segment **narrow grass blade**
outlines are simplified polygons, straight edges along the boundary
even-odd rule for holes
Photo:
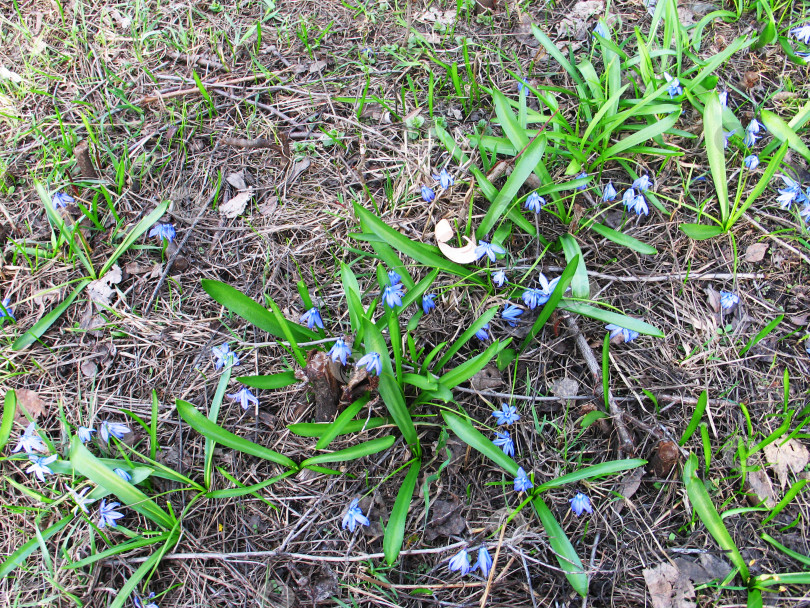
[[[280,308],[271,297],[267,297],[267,301],[276,320],[277,325],[281,329],[283,336],[289,344],[297,361],[303,369],[306,365],[306,357],[298,345],[294,329],[294,327],[301,327],[296,324],[289,323],[283,314]]]
[[[778,515],[803,489],[807,485],[808,481],[807,479],[801,479],[792,485],[778,504],[774,506],[769,515],[763,520],[762,525],[766,524]]]
[[[98,552],[78,561],[63,566],[68,569],[76,569],[83,568],[99,561],[105,560],[116,555],[147,546],[166,541],[169,537],[169,533],[168,532],[151,537],[137,537],[129,541],[123,542]]]
[[[679,446],[683,446],[695,432],[699,425],[708,404],[708,393],[704,390],[699,397],[694,411],[689,423],[678,443]]]
[[[481,353],[450,370],[439,378],[439,384],[444,387],[451,389],[471,378],[482,369],[500,352],[511,342],[511,337],[504,341],[496,341]]]
[[[232,367],[229,366],[224,370],[219,379],[217,387],[209,410],[208,419],[216,426],[219,413],[231,375]],[[206,489],[210,490],[213,479],[213,461],[214,449],[216,444],[213,438],[206,436],[204,447],[204,475],[203,477]]]
[[[803,156],[806,160],[810,161],[810,150],[794,130],[777,115],[771,111],[762,110],[762,122],[769,132],[782,142],[786,142],[790,147]]]
[[[344,292],[346,296],[351,328],[355,334],[360,331],[362,327],[362,320],[365,312],[361,304],[362,292],[356,277],[350,267],[342,261],[340,267],[341,280]]]
[[[541,312],[521,345],[520,349],[521,353],[528,345],[539,333],[553,313],[569,286],[573,278],[579,262],[579,257],[577,256],[568,263],[563,271],[557,284],[549,299],[543,307]]]
[[[220,444],[245,453],[274,462],[282,466],[298,470],[299,466],[290,458],[238,436],[213,423],[195,408],[192,404],[182,400],[177,400],[176,405],[179,415],[195,430],[206,438],[211,438]]]
[[[734,210],[730,221],[730,225],[734,224],[762,194],[771,182],[774,176],[781,166],[783,159],[787,153],[788,143],[784,143],[769,161],[766,169],[753,189],[749,194],[744,203]]]
[[[175,523],[172,517],[139,489],[121,478],[91,453],[75,435],[71,440],[69,456],[72,464],[76,471],[93,482],[111,492],[115,497],[128,506],[156,524],[166,529],[171,529]]]
[[[137,586],[158,564],[164,552],[159,551],[155,551],[140,565],[120,589],[114,600],[109,606],[109,608],[122,608],[130,599]]]
[[[658,121],[622,139],[618,142],[604,151],[597,160],[597,164],[601,164],[637,145],[644,143],[651,139],[660,136],[675,125],[680,115],[680,111],[676,111],[659,121]]]
[[[16,410],[16,393],[13,388],[6,391],[4,399],[4,405],[3,409],[2,422],[0,422],[0,452],[8,442],[13,425],[13,421]]]
[[[584,259],[579,244],[571,234],[566,233],[561,236],[560,241],[568,264],[574,259],[578,259],[575,272],[571,282],[572,295],[576,298],[588,298],[590,295],[590,286]]]
[[[289,476],[297,472],[293,470],[288,470],[281,474],[265,481],[248,486],[243,486],[235,488],[230,488],[208,492],[204,494],[206,498],[218,499],[221,498],[231,498],[244,496],[250,494],[254,494],[259,498],[265,500],[257,493],[261,490],[272,485]]]
[[[361,420],[351,421],[337,434],[342,435],[355,433],[380,427],[384,425],[393,423],[391,419],[380,417],[374,417],[367,420]],[[297,435],[304,437],[322,437],[329,429],[332,423],[297,423],[288,425],[288,429]]]
[[[698,464],[697,456],[691,453],[684,467],[683,478],[687,494],[694,510],[709,532],[734,565],[739,571],[744,582],[748,582],[749,574],[746,563],[736,546],[714,505],[703,482],[696,475]]]
[[[41,182],[35,180],[34,185],[44,207],[50,223],[58,229],[61,237],[67,243],[70,250],[80,261],[85,268],[89,276],[93,279],[97,278],[94,268],[90,259],[90,255],[86,248],[86,241],[77,226],[68,226],[61,215],[54,207],[49,193]]]
[[[772,545],[781,552],[805,565],[806,567],[810,568],[810,557],[804,555],[800,553],[796,552],[781,544],[769,535],[766,533],[762,533],[761,538]]]
[[[118,246],[99,272],[98,276],[102,277],[108,272],[121,256],[124,253],[159,219],[165,214],[170,202],[165,201],[157,206],[154,210],[145,217],[135,226]]]
[[[513,477],[517,476],[518,468],[518,464],[491,441],[480,432],[472,426],[470,422],[455,413],[443,410],[442,415],[446,423],[457,437],[502,468]]]
[[[588,579],[583,566],[572,544],[548,507],[540,495],[533,499],[532,504],[549,539],[549,543],[555,554],[558,564],[565,574],[567,579],[573,588],[580,596],[586,597],[588,589]]]
[[[390,435],[385,437],[375,439],[338,451],[326,454],[320,454],[304,460],[301,464],[301,468],[305,468],[313,464],[340,462],[352,461],[388,449],[396,441],[396,437]]]
[[[25,333],[16,340],[11,347],[13,351],[19,351],[28,347],[43,335],[56,321],[65,311],[82,291],[90,282],[90,279],[84,279],[79,282],[77,286],[68,297],[38,321]]]
[[[479,318],[475,320],[448,349],[436,363],[432,369],[439,372],[452,358],[483,326],[487,324],[498,314],[498,307],[493,307],[484,312]]]
[[[588,227],[602,236],[620,245],[643,254],[650,255],[656,255],[659,250],[630,236],[597,222],[593,222]]]
[[[328,425],[328,429],[320,438],[316,445],[316,449],[325,449],[336,437],[342,433],[348,424],[356,415],[370,400],[370,394],[366,394],[355,401],[346,408],[337,418],[334,422]]]
[[[548,54],[567,72],[576,83],[584,87],[585,84],[579,73],[552,41],[538,26],[532,24],[532,33],[545,49]]]
[[[247,376],[240,376],[236,378],[237,381],[249,387],[261,389],[276,389],[285,387],[300,382],[295,376],[295,372],[291,371],[287,372],[281,372],[276,374]]]
[[[708,96],[703,115],[704,138],[710,170],[718,199],[721,220],[724,228],[728,229],[729,209],[728,186],[724,142],[722,116],[722,107],[717,92],[711,92]]]
[[[232,312],[264,331],[280,339],[285,339],[284,332],[273,313],[234,288],[222,282],[208,279],[203,279],[201,283],[204,290],[216,301]],[[296,324],[290,324],[289,328],[297,342],[316,341],[320,336],[307,328]]]
[[[559,307],[565,310],[602,321],[608,324],[616,324],[622,327],[636,331],[639,333],[656,337],[664,337],[664,334],[658,328],[638,319],[613,312],[604,310],[582,303],[563,298]]]
[[[646,465],[648,461],[641,459],[626,459],[606,462],[584,467],[572,473],[566,474],[537,486],[537,491],[543,491],[579,481],[587,479],[592,479],[640,467]]]
[[[385,528],[383,547],[385,558],[389,566],[395,562],[401,549],[404,538],[405,526],[408,512],[417,479],[422,463],[417,459],[412,462],[409,470],[399,489],[389,520]]]
[[[750,349],[758,343],[775,329],[783,319],[785,315],[781,314],[770,322],[759,332],[740,350],[739,355],[741,357],[745,355]]]
[[[25,543],[14,551],[0,566],[0,579],[5,578],[18,567],[23,564],[26,559],[39,548],[39,540],[35,537]],[[47,540],[63,529],[74,517],[70,515],[60,520],[45,530],[41,532],[41,538]]]

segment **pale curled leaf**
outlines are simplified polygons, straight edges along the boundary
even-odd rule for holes
[[[472,239],[468,237],[464,236],[466,243],[463,247],[459,248],[452,247],[447,244],[453,237],[455,233],[447,219],[442,219],[436,225],[434,233],[439,249],[447,258],[454,262],[462,264],[475,262],[477,258],[475,251],[477,245],[474,235]]]
[[[226,218],[232,219],[237,217],[243,213],[248,203],[253,197],[253,188],[248,188],[248,189],[239,193],[221,206],[219,209],[221,215]]]

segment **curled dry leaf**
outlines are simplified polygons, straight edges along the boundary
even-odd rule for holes
[[[755,263],[762,261],[767,253],[769,246],[767,243],[755,243],[748,246],[746,250],[744,258],[746,262]]]
[[[248,203],[253,196],[253,188],[248,188],[248,189],[239,193],[221,206],[219,209],[221,215],[227,218],[232,219],[237,217],[243,213]]]
[[[436,225],[434,234],[440,250],[447,258],[454,262],[462,264],[471,263],[477,260],[475,252],[477,245],[475,238],[461,237],[467,241],[462,248],[453,248],[447,244],[454,237],[454,231],[450,223],[447,219],[442,219]]]
[[[746,489],[748,490],[747,499],[752,506],[756,506],[763,502],[766,507],[770,509],[774,507],[777,503],[774,489],[771,481],[766,471],[762,469],[749,472],[746,477]]]
[[[649,591],[653,608],[695,608],[696,604],[690,599],[695,597],[695,589],[688,576],[682,574],[676,566],[665,562],[654,567],[643,570],[643,575]]]
[[[115,290],[113,286],[121,282],[122,278],[122,270],[116,263],[103,277],[97,280],[90,282],[87,287],[87,291],[90,299],[98,303],[106,305],[110,305],[110,300]]]

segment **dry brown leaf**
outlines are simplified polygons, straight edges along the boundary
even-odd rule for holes
[[[678,568],[669,563],[662,563],[657,566],[643,570],[643,575],[649,591],[653,608],[695,608],[696,604],[689,599],[695,597],[695,589],[688,577],[681,574]]]
[[[136,275],[143,274],[153,269],[151,264],[143,264],[136,262],[130,262],[125,265],[124,269],[128,274],[132,275]]]
[[[291,183],[295,181],[299,176],[302,173],[309,168],[311,163],[310,158],[306,157],[301,160],[295,163],[294,164],[287,179],[288,182]]]
[[[237,217],[243,213],[248,203],[253,196],[253,188],[248,188],[248,189],[231,198],[228,202],[223,204],[219,209],[221,216],[232,219]]]
[[[477,258],[475,251],[477,244],[475,238],[463,237],[467,242],[463,247],[459,248],[452,247],[446,244],[453,238],[454,231],[448,220],[442,219],[435,226],[434,234],[440,250],[449,260],[462,264],[475,262]]]
[[[116,263],[103,277],[88,284],[87,289],[88,294],[91,300],[101,304],[107,305],[111,305],[111,298],[115,290],[113,286],[121,282],[122,278],[122,270]]]
[[[629,499],[638,491],[641,484],[641,480],[645,473],[644,467],[640,467],[625,475],[621,481],[616,491],[622,496],[624,500],[615,503],[617,513],[621,513],[625,505],[633,506]]]
[[[247,189],[247,185],[244,180],[243,171],[236,173],[231,173],[226,177],[226,181],[231,185],[237,190],[241,191]]]
[[[94,361],[87,360],[82,363],[80,367],[82,374],[86,377],[92,377],[96,375],[98,371],[98,367]]]
[[[263,204],[259,205],[259,211],[262,215],[266,216],[270,216],[275,212],[278,207],[278,196],[268,196]]]
[[[798,474],[803,470],[810,460],[810,453],[807,448],[801,443],[791,438],[783,444],[781,439],[770,444],[763,449],[768,462],[778,478],[781,487],[783,490],[788,482],[788,471]]]
[[[764,501],[765,506],[770,509],[774,507],[777,503],[773,486],[767,472],[762,469],[749,472],[746,477],[747,488],[751,493],[748,494],[748,500],[754,506],[758,505]]]
[[[29,414],[32,419],[36,419],[42,416],[45,412],[45,403],[35,391],[27,389],[17,389],[16,394],[18,410],[16,416],[19,422],[27,424],[27,420],[19,410],[19,407],[23,409]]]
[[[308,69],[309,73],[312,74],[322,71],[323,69],[327,67],[327,62],[324,60],[320,60],[311,64]]]
[[[767,253],[769,246],[767,243],[755,243],[747,247],[744,258],[746,262],[755,263],[762,261]]]

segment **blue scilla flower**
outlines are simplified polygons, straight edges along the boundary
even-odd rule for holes
[[[333,344],[328,353],[328,354],[333,362],[340,361],[342,365],[346,365],[348,357],[351,357],[352,351],[343,338],[338,338]]]
[[[496,244],[492,244],[485,241],[479,241],[474,251],[477,260],[479,260],[485,256],[489,258],[490,261],[494,263],[496,260],[496,255],[501,254],[505,254],[506,252],[504,248]]]
[[[402,305],[402,297],[403,293],[400,285],[389,285],[384,288],[383,295],[383,299],[386,305],[391,308]]]
[[[159,608],[159,606],[152,600],[156,597],[154,592],[150,592],[147,597],[142,599],[136,595],[133,598],[133,602],[136,608]]]
[[[116,475],[122,479],[127,482],[130,482],[132,478],[130,474],[126,471],[120,468],[114,468],[113,471]]]
[[[34,452],[47,452],[48,448],[37,432],[36,429],[36,423],[32,420],[21,435],[16,446],[11,452],[16,453],[22,451],[26,453],[26,454]]]
[[[227,394],[228,398],[237,402],[240,404],[243,410],[248,410],[251,404],[258,406],[259,402],[258,398],[246,387],[242,387],[239,391],[233,394]]]
[[[605,23],[601,20],[599,20],[593,31],[593,35],[597,34],[603,38],[608,39],[610,38],[610,34]]]
[[[56,192],[52,198],[52,203],[53,207],[57,209],[62,208],[66,208],[68,204],[73,203],[75,199],[71,196],[62,192]]]
[[[452,176],[447,172],[446,168],[443,168],[439,175],[433,175],[433,178],[438,181],[443,189],[447,189],[454,185],[454,180]]]
[[[301,315],[300,320],[301,323],[305,323],[310,330],[317,326],[319,328],[323,329],[324,325],[319,309],[316,307],[312,307],[303,314]]]
[[[538,279],[540,283],[540,288],[531,288],[524,291],[522,297],[525,304],[532,310],[538,306],[543,305],[549,300],[552,293],[559,282],[560,276],[550,281],[547,279],[543,273],[539,273]]]
[[[376,352],[369,352],[362,357],[357,363],[357,367],[365,367],[368,373],[372,375],[379,376],[382,370],[382,363],[380,354]]]
[[[718,94],[721,107],[726,108],[728,107],[728,91],[724,90]]]
[[[733,292],[724,291],[720,291],[720,302],[722,310],[727,312],[733,310],[733,308],[739,304],[740,299],[738,295]]]
[[[103,421],[100,427],[100,431],[99,433],[104,443],[108,443],[111,436],[121,440],[127,434],[131,432],[131,429],[124,424],[115,422]]]
[[[0,306],[0,319],[7,317],[16,320],[12,309],[10,306],[10,298],[3,298],[2,301],[2,306]]]
[[[511,327],[515,327],[517,324],[517,318],[523,314],[523,310],[511,304],[507,304],[501,314],[501,316]]]
[[[790,34],[794,36],[797,40],[802,41],[805,45],[810,44],[810,22],[803,25],[790,30]]]
[[[164,240],[170,242],[174,240],[176,236],[176,231],[174,226],[169,223],[157,223],[150,231],[148,235],[150,237],[156,237],[160,240]]]
[[[533,484],[522,467],[519,467],[517,474],[514,480],[514,490],[519,493],[522,492],[527,491],[532,488],[533,488]]]
[[[348,529],[352,532],[354,532],[358,524],[366,526],[370,525],[370,521],[363,513],[359,506],[359,499],[354,498],[351,502],[347,511],[342,520],[342,529]]]
[[[648,175],[646,174],[633,181],[632,188],[639,190],[641,192],[647,191],[651,187],[651,182]]]
[[[522,78],[518,80],[517,85],[517,89],[518,93],[521,93],[525,91],[528,95],[529,91],[529,86],[525,78]]]
[[[493,561],[486,547],[482,545],[477,552],[478,559],[473,567],[473,570],[480,569],[483,578],[487,578],[492,567]]]
[[[511,457],[513,457],[515,453],[514,443],[510,435],[509,431],[505,431],[502,433],[495,431],[496,438],[493,441],[494,445],[500,447],[505,454]]]
[[[734,129],[730,131],[724,131],[723,134],[724,143],[723,144],[725,149],[728,147],[729,141],[731,137],[736,131],[736,129]]]
[[[634,199],[632,207],[629,208],[634,211],[639,216],[643,214],[645,216],[649,214],[649,208],[647,204],[646,200],[642,194],[638,194]]]
[[[436,294],[425,294],[422,299],[422,305],[423,313],[426,315],[436,308],[436,305],[434,301],[436,297]]]
[[[88,442],[92,439],[92,434],[96,432],[92,427],[79,426],[77,430],[77,435],[80,441],[84,444]]]
[[[490,326],[487,322],[480,328],[475,332],[475,337],[482,341],[485,341],[489,339],[488,331]]]
[[[468,574],[471,569],[468,553],[465,548],[449,559],[448,568],[452,571],[458,571],[463,575]]]
[[[758,120],[754,117],[746,128],[746,131],[750,132],[757,135],[765,129]]]
[[[756,169],[760,162],[758,157],[756,154],[752,154],[744,158],[744,165],[747,169],[752,170]]]
[[[603,202],[609,202],[614,200],[617,196],[617,192],[612,184],[612,181],[610,181],[607,186],[605,186],[602,197]]]
[[[396,285],[401,283],[401,276],[397,272],[393,270],[389,270],[387,273],[388,278],[391,285]]]
[[[430,187],[423,185],[421,188],[421,194],[424,201],[430,203],[435,200],[435,192]]]
[[[503,285],[509,282],[503,270],[499,270],[494,272],[493,272],[491,276],[493,284],[498,288],[505,286]]]
[[[634,340],[639,336],[639,332],[622,327],[615,324],[607,324],[606,328],[610,333],[610,338],[613,339],[622,336],[622,341],[626,343],[632,342]]]
[[[496,418],[497,424],[505,426],[513,424],[520,420],[520,416],[517,412],[517,408],[506,403],[501,403],[501,410],[495,410],[491,415]]]
[[[746,129],[745,135],[743,141],[744,145],[749,148],[755,145],[758,138],[754,133]]]
[[[577,175],[575,179],[579,179],[588,178],[588,173],[583,171],[578,175]],[[576,190],[581,191],[583,191],[587,189],[587,183],[576,187]]]
[[[544,198],[538,195],[537,192],[532,192],[527,198],[524,203],[524,208],[532,211],[535,213],[539,213],[546,202]]]
[[[580,516],[583,512],[587,512],[590,514],[593,512],[591,504],[588,496],[581,492],[576,494],[573,498],[569,499],[572,510],[576,516]]]
[[[664,72],[663,75],[665,79],[668,84],[667,91],[671,99],[682,94],[683,90],[681,86],[678,78],[674,78],[666,72]]]
[[[220,346],[212,347],[212,353],[215,358],[215,369],[219,370],[226,366],[228,367],[240,365],[239,359],[235,352],[231,351],[228,343],[227,342]]]
[[[623,205],[629,210],[634,207],[636,195],[636,191],[632,188],[628,188],[624,193],[622,197]]]
[[[92,504],[96,500],[91,498],[87,498],[86,495],[91,489],[90,487],[86,487],[81,492],[77,493],[71,488],[67,488],[77,506],[73,511],[75,514],[77,508],[82,510],[86,514],[90,514],[87,505]]]
[[[117,502],[106,503],[106,499],[103,499],[99,508],[99,515],[98,528],[108,527],[117,527],[117,520],[125,516],[124,514],[114,510],[121,505]]]
[[[359,52],[360,58],[368,62],[374,62],[376,57],[375,52],[369,47],[365,47]]]
[[[52,475],[53,473],[49,466],[51,464],[57,460],[57,455],[45,456],[41,456],[34,454],[29,454],[29,459],[32,464],[25,471],[30,474],[32,473],[43,483],[46,475]]]

